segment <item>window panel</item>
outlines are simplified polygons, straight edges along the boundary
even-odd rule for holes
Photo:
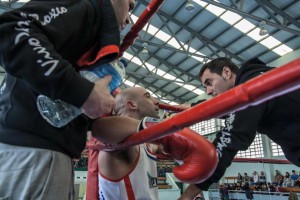
[[[200,122],[200,123],[195,124],[192,126],[190,128],[195,131],[202,135],[204,135],[216,132],[216,119],[211,119],[209,120]]]
[[[277,144],[271,140],[271,144],[272,156],[284,156],[284,154],[281,147]]]
[[[246,151],[239,151],[236,156],[236,158],[262,158],[264,156],[263,151],[262,139],[261,134],[256,134],[256,136],[253,142],[250,146]]]
[[[236,156],[238,158],[260,158],[264,157],[263,149],[262,140],[261,134],[256,134],[256,136],[253,142],[246,151],[239,151]],[[218,126],[217,120],[219,120],[219,125],[220,123],[223,128],[225,125],[224,120],[216,119],[213,119],[205,121],[192,125],[194,126],[189,127],[193,130],[201,134],[202,135],[206,135],[208,134],[217,132],[220,128],[220,126],[218,130]]]

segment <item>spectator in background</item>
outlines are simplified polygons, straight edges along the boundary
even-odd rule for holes
[[[300,187],[300,175],[299,175],[297,180],[296,180],[294,185]]]
[[[247,173],[244,173],[244,180],[245,182],[249,182],[250,180],[250,176],[247,175]]]
[[[241,184],[243,180],[243,175],[242,177],[241,173],[238,173],[237,179],[237,183]]]
[[[254,185],[258,185],[259,183],[259,179],[258,175],[256,171],[255,170],[252,174],[251,180],[249,184],[251,185],[249,186]]]
[[[267,188],[268,192],[275,192],[276,190],[274,186],[269,182],[267,184]]]
[[[283,180],[284,178],[282,174],[277,170],[275,172],[274,182],[272,183],[275,184],[278,186],[282,186]]]
[[[165,169],[163,167],[159,167],[158,172],[158,177],[165,177]]]
[[[245,191],[246,198],[249,200],[252,200],[253,198],[253,191],[250,189],[249,184],[248,182],[244,182],[246,183],[244,184],[242,189]]]
[[[261,171],[259,177],[259,184],[266,184],[266,179],[265,175],[263,171]]]
[[[226,184],[224,184],[223,191],[224,200],[229,200],[229,186]]]
[[[300,176],[296,174],[294,169],[293,171],[292,169],[291,182],[291,186],[294,187],[296,182],[299,177]]]
[[[226,184],[228,190],[236,190],[236,183],[229,183],[231,184]]]
[[[291,185],[291,178],[289,172],[286,172],[282,185],[284,187],[290,187]]]
[[[253,188],[254,191],[261,191],[261,186],[259,185],[254,185]],[[249,185],[250,185],[250,184],[249,183]]]
[[[244,184],[243,180],[241,183],[237,183],[236,186],[236,190],[242,190],[242,185]]]
[[[229,200],[229,195],[228,186],[221,184],[219,186],[219,191],[220,199],[223,200]]]
[[[292,192],[290,192],[289,195],[288,200],[298,200],[298,197],[296,193]]]
[[[220,184],[219,187],[219,192],[220,200],[224,200],[224,194],[223,189],[224,189],[222,184]]]
[[[266,184],[261,184],[260,187],[261,187],[261,191],[264,191],[262,192],[267,191],[268,191],[267,186]]]

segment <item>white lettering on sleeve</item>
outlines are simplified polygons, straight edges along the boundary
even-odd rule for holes
[[[227,147],[231,142],[231,133],[229,132],[233,127],[233,125],[232,124],[235,118],[235,114],[233,113],[231,113],[228,118],[227,118],[225,122],[225,126],[221,133],[222,134],[219,140],[220,140],[217,144],[217,150],[219,157],[220,158],[221,158],[223,154],[222,152],[224,147]]]
[[[34,13],[28,14],[21,12],[20,14],[23,19],[24,17],[24,21],[18,21],[15,30],[19,32],[16,36],[15,39],[15,44],[19,43],[21,39],[27,40],[29,45],[32,47],[33,51],[36,51],[39,56],[42,56],[42,58],[39,57],[37,61],[36,62],[42,67],[46,67],[47,71],[43,74],[48,77],[57,66],[59,62],[59,60],[53,58],[46,48],[42,46],[40,41],[36,38],[30,35],[29,26],[32,21],[28,20],[33,18],[39,21],[39,19],[43,19],[44,20],[39,22],[44,26],[45,26],[50,23],[52,19],[54,19],[68,11],[67,8],[63,7],[57,7],[55,8],[51,8],[48,15],[41,17],[37,14]]]

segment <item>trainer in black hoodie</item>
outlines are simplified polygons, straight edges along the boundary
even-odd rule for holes
[[[80,116],[67,125],[61,128],[56,128],[47,123],[41,116],[37,109],[37,96],[43,94],[53,99],[60,99],[76,106],[81,107],[92,91],[95,84],[83,78],[76,72],[81,65],[90,64],[98,65],[111,61],[117,57],[120,43],[120,33],[116,17],[110,1],[86,0],[64,0],[44,1],[32,0],[19,9],[15,9],[0,15],[0,64],[7,72],[0,91],[0,142],[13,145],[33,147],[58,151],[68,155],[73,158],[79,158],[85,146],[88,123],[86,117]]]
[[[300,139],[299,135],[300,131],[300,90],[296,90],[296,91],[277,97],[255,106],[251,106],[245,109],[228,115],[225,122],[225,127],[217,133],[215,140],[213,142],[217,149],[219,157],[218,165],[213,175],[206,181],[197,185],[197,187],[203,190],[207,190],[212,183],[216,183],[224,175],[226,168],[230,166],[233,159],[239,150],[247,150],[253,141],[257,132],[267,135],[272,140],[279,145],[280,145],[287,159],[296,165],[300,167]],[[247,62],[238,70],[235,82],[235,86],[243,83],[261,74],[273,69],[258,59],[254,58]]]

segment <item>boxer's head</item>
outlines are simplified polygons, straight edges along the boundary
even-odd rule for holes
[[[117,115],[121,115],[130,117],[138,119],[141,119],[146,116],[151,117],[158,118],[158,110],[159,112],[158,103],[159,103],[156,99],[151,96],[149,92],[145,89],[140,87],[131,87],[121,91],[116,97],[115,112]]]

